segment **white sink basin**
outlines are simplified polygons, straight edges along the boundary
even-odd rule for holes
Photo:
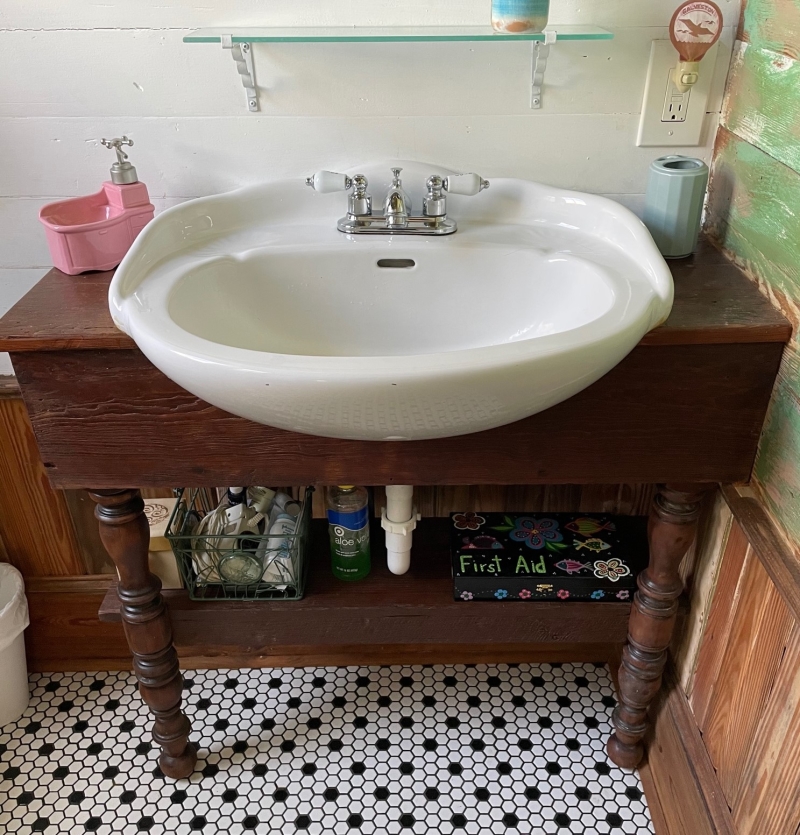
[[[257,422],[304,433],[352,439],[391,440],[436,438],[480,431],[521,419],[562,401],[594,382],[620,361],[649,330],[665,320],[672,305],[672,278],[645,227],[630,211],[607,199],[511,179],[493,179],[489,190],[475,197],[448,196],[448,214],[460,223],[457,234],[441,237],[343,235],[334,226],[346,207],[345,194],[315,194],[298,178],[188,202],[165,212],[148,225],[120,265],[110,287],[110,308],[115,322],[168,377],[213,405]],[[426,176],[453,173],[438,166],[402,162],[404,183],[418,209]],[[390,180],[389,163],[351,171],[366,174],[377,206]]]

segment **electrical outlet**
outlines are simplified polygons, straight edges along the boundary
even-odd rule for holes
[[[673,72],[669,71],[667,79],[663,110],[661,120],[663,122],[678,122],[682,123],[686,121],[691,93],[691,87],[685,93],[681,93],[677,88],[673,79]]]
[[[651,52],[636,146],[695,146],[700,145],[709,97],[715,68],[718,44],[713,47],[702,60],[699,81],[688,91],[682,94],[676,89],[671,75],[680,58],[670,40],[654,40],[651,45]]]

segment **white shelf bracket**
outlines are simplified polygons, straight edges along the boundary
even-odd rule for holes
[[[247,96],[247,103],[249,112],[259,112],[259,107],[255,79],[252,46],[250,42],[234,43],[231,35],[221,35],[222,49],[230,49]]]
[[[551,45],[557,41],[557,32],[553,30],[544,30],[545,41],[535,41],[532,45],[531,84],[531,109],[541,109],[544,83],[544,78]]]

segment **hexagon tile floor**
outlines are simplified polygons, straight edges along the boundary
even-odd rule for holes
[[[191,780],[169,781],[161,775],[149,737],[149,717],[127,672],[32,675],[33,698],[21,721],[0,729],[0,831],[6,833],[98,833],[102,835],[248,833],[412,834],[555,833],[652,833],[652,826],[638,776],[609,764],[603,750],[614,700],[607,670],[598,664],[210,670],[188,671],[185,682],[186,704],[202,754]]]

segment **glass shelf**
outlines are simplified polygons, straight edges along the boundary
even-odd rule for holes
[[[531,33],[511,34],[495,32],[488,26],[353,27],[298,27],[276,28],[271,27],[198,29],[183,37],[184,43],[223,43],[223,36],[231,35],[231,43],[392,42],[507,41],[545,42],[545,33]],[[579,41],[608,40],[613,38],[613,33],[598,27],[565,25],[548,28],[548,33],[554,33],[556,41]]]
[[[514,41],[530,43],[532,52],[531,75],[531,109],[541,108],[544,77],[551,44],[561,41],[601,41],[613,39],[613,34],[603,28],[570,25],[548,28],[542,33],[507,34],[494,32],[489,25],[483,26],[353,27],[297,27],[231,28],[197,29],[182,38],[185,43],[218,43],[231,53],[247,97],[247,104],[249,112],[258,112],[259,106],[252,47],[253,43],[447,42],[502,42]]]

